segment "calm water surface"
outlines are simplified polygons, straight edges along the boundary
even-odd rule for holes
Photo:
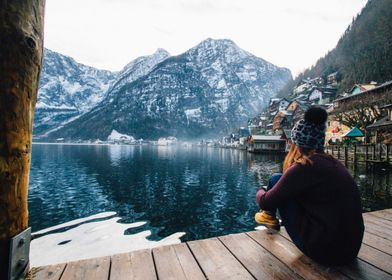
[[[147,224],[136,231],[152,230],[151,240],[157,240],[176,232],[187,233],[181,239],[185,241],[251,230],[255,227],[253,216],[258,209],[255,203],[255,193],[259,185],[264,185],[271,174],[280,170],[282,156],[272,155],[253,155],[244,151],[194,147],[185,147],[77,145],[40,145],[35,144],[33,148],[30,179],[29,199],[30,225],[35,231],[76,219],[107,211],[115,211],[122,218],[121,222],[147,221]],[[366,173],[365,167],[350,168],[360,187],[365,211],[374,210],[392,207],[391,188],[391,178],[387,171],[371,172]],[[126,233],[134,234],[134,229]]]

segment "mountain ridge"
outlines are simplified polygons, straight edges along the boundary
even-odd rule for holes
[[[88,113],[52,134],[52,138],[61,137],[71,139],[105,139],[114,129],[122,133],[148,139],[164,136],[193,137],[204,135],[226,133],[232,128],[244,122],[263,107],[268,101],[291,77],[291,72],[286,68],[278,67],[239,48],[233,41],[225,39],[214,40],[209,38],[180,55],[165,57],[154,66],[149,73],[124,83],[117,87],[112,87],[105,99]]]

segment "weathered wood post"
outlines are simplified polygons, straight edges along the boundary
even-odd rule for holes
[[[28,227],[28,214],[27,201],[33,119],[43,54],[43,32],[45,0],[1,0],[0,5],[0,132],[0,275],[1,279],[15,278],[14,272],[9,268],[10,254],[10,240]],[[28,260],[19,260],[19,265],[22,272],[28,267]]]
[[[340,146],[339,144],[337,148],[338,148],[337,154],[337,158],[340,159]]]
[[[365,148],[365,160],[367,163],[368,159],[368,146],[366,143]]]
[[[348,146],[344,146],[344,156],[345,164],[347,167],[348,163]]]
[[[381,163],[382,160],[382,144],[380,144],[382,143],[378,144],[379,148],[379,159]]]
[[[372,160],[374,160],[376,159],[376,144],[373,144],[372,149],[373,147]]]
[[[358,146],[354,145],[354,149],[353,154],[354,152],[353,159],[354,164],[356,164],[357,160],[357,147]]]

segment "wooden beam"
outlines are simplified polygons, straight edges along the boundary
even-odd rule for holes
[[[33,120],[43,53],[43,32],[45,0],[1,0],[0,5],[0,109],[1,114],[0,121],[0,275],[8,275],[9,239],[28,227],[28,217],[27,200]]]

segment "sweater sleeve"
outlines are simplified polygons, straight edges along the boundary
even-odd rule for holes
[[[296,197],[301,194],[304,190],[310,186],[315,183],[315,178],[310,171],[311,167],[298,164],[295,164],[287,170],[273,188],[259,197],[258,202],[260,208],[264,210],[272,210],[277,208],[284,204],[287,201]]]

